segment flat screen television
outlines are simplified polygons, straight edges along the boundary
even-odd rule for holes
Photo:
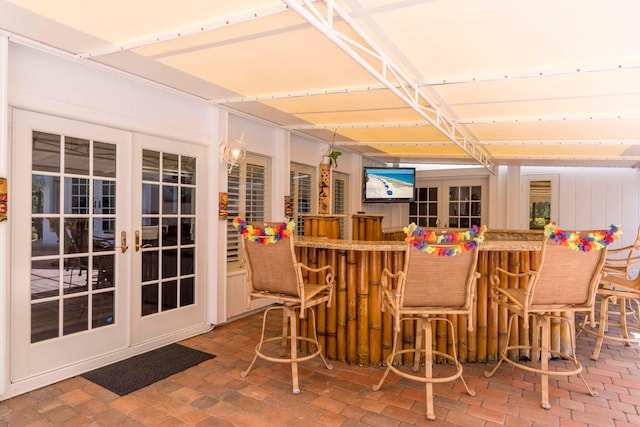
[[[403,167],[364,167],[363,172],[363,202],[368,203],[404,203],[414,201],[415,173],[415,168]]]

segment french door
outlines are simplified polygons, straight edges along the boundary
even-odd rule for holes
[[[466,179],[464,180],[424,180],[418,183],[415,193],[414,202],[409,203],[409,222],[414,222],[421,227],[440,228],[469,228],[475,225],[480,226],[486,223],[486,200],[488,195],[486,179]]]
[[[12,189],[16,196],[31,193],[31,197],[13,197],[10,221],[12,225],[11,334],[11,379],[13,383],[63,372],[72,373],[135,352],[135,347],[146,343],[148,348],[185,330],[203,328],[205,319],[203,243],[197,236],[206,236],[203,197],[198,190],[204,181],[204,148],[189,144],[136,135],[121,130],[15,109],[12,164]]]

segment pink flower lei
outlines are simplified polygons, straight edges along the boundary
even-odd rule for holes
[[[245,220],[240,217],[236,217],[232,223],[242,237],[250,241],[259,243],[260,244],[269,244],[274,243],[290,236],[295,228],[295,221],[285,222],[273,227],[256,228],[249,224]]]
[[[414,222],[403,229],[407,236],[405,240],[410,243],[419,250],[432,254],[443,256],[454,256],[460,253],[466,252],[475,248],[484,241],[485,226],[479,227],[475,225],[469,230],[459,232],[443,234],[439,234],[435,232],[418,226]],[[438,245],[443,244],[456,244],[451,247],[445,248],[431,246],[434,244]]]
[[[544,234],[556,243],[567,247],[573,250],[585,252],[589,252],[593,250],[599,250],[607,246],[619,238],[622,232],[619,226],[615,225],[611,225],[609,230],[599,230],[591,232],[587,234],[580,234],[564,231],[554,224],[550,223],[545,226]]]

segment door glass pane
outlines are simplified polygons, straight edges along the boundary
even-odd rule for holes
[[[71,137],[65,137],[65,173],[72,174],[89,175],[89,166],[90,164],[89,159],[90,141]]]
[[[181,214],[195,214],[195,194],[192,188],[181,188]]]
[[[163,182],[178,183],[178,155],[163,153],[163,168],[162,166],[163,173]]]
[[[59,303],[58,299],[53,301],[41,302],[32,304],[31,309],[31,342],[33,343],[57,337],[59,336],[59,325],[58,321],[59,317]]]
[[[116,146],[112,144],[98,142],[94,142],[94,151],[93,155],[94,163],[93,165],[94,169],[94,175],[99,176],[115,178],[116,174]]]
[[[115,294],[112,290],[111,292],[105,292],[92,295],[92,302],[93,315],[92,320],[92,327],[95,328],[112,324],[115,322],[115,306],[114,302]]]
[[[155,184],[142,184],[142,214],[159,214],[159,185]]]
[[[94,302],[102,299],[94,296],[103,289],[111,289],[111,298],[115,301],[115,277],[116,263],[115,250],[116,190],[115,145],[84,139],[34,132],[32,145],[33,169],[40,172],[32,174],[31,255],[31,341],[36,342],[56,338],[106,325],[105,321],[97,321],[104,313],[93,312]],[[93,179],[94,171],[105,177],[98,179]]]
[[[142,179],[146,181],[159,181],[160,163],[160,153],[155,151],[147,150],[143,150]]]
[[[178,214],[178,187],[174,186],[163,185],[163,206],[162,206],[164,214]]]
[[[180,171],[181,177],[181,184],[187,184],[196,185],[196,159],[192,157],[182,156],[181,159],[181,167]]]
[[[158,284],[144,285],[141,290],[142,294],[142,305],[141,310],[142,316],[153,314],[158,312],[158,304],[159,300],[158,295]]]
[[[40,132],[33,132],[32,153],[32,170],[36,171],[55,172],[60,172],[60,155],[61,139],[60,135],[51,134]]]

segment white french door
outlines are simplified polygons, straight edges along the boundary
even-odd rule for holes
[[[35,381],[38,385],[138,352],[135,346],[149,348],[193,334],[205,329],[204,253],[206,230],[204,218],[204,148],[190,144],[136,135],[117,129],[15,109],[12,153],[12,200],[10,220],[12,224],[11,332],[10,357],[12,383]]]
[[[174,141],[143,135],[135,135],[133,161],[136,173],[131,190],[133,195],[132,212],[134,220],[134,235],[132,259],[132,344],[139,344],[205,322],[204,252],[206,231],[204,192],[205,185],[204,150],[201,146],[189,144],[178,144]]]

